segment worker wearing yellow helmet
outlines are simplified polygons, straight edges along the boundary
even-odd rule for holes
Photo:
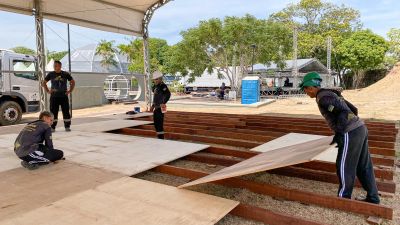
[[[327,122],[330,128],[334,131],[335,135],[331,144],[338,144],[338,155],[336,161],[336,167],[339,180],[339,185],[338,196],[344,198],[351,198],[356,175],[362,185],[367,192],[367,197],[360,200],[372,203],[379,204],[380,202],[374,173],[373,166],[368,148],[368,131],[363,121],[358,116],[358,111],[356,107],[344,99],[339,91],[321,88],[322,77],[315,72],[309,72],[304,78],[299,88],[304,91],[310,98],[315,98],[321,113]]]

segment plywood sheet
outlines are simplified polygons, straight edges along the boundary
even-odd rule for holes
[[[77,163],[118,172],[130,176],[153,168],[157,166],[177,159],[209,147],[208,145],[181,142],[146,138],[142,138],[130,142],[117,144],[104,148],[80,154],[73,155],[69,159]]]
[[[53,143],[56,148],[64,151],[66,156],[71,156],[76,154],[94,151],[113,146],[117,145],[131,142],[142,138],[144,137],[131,136],[114,134],[110,133],[98,133],[75,131],[70,132],[57,132],[53,134]]]
[[[64,155],[67,159],[72,156],[83,153],[88,152],[104,149],[110,147],[117,146],[123,144],[131,143],[136,140],[143,139],[143,137],[132,136],[122,135],[107,133],[96,133],[75,131],[69,132],[60,132],[58,131],[53,134],[53,143],[55,148],[63,151]],[[14,141],[15,141],[17,134],[11,134],[7,135],[0,135],[0,172],[20,167],[20,160],[15,154],[13,150]]]
[[[275,139],[264,144],[251,149],[252,151],[263,152],[268,152],[276,149],[290,146],[305,143],[305,142],[320,139],[326,137],[326,136],[317,135],[313,135],[300,133],[290,133],[288,134],[283,136]],[[333,146],[328,146],[326,151],[314,160],[318,160],[328,162],[335,162],[336,160],[337,153],[337,149],[336,147],[332,145]]]
[[[12,148],[10,149],[5,148],[1,148],[0,153],[0,172],[6,171],[12,169],[17,168],[21,166],[20,161],[16,155],[15,154]],[[1,180],[1,176],[0,178]]]
[[[9,218],[14,217],[26,212],[51,203],[78,192],[84,191],[95,187],[99,185],[122,177],[124,175],[98,169],[90,168],[85,166],[74,164],[67,161],[62,161],[56,164],[52,164],[33,171],[30,171],[21,167],[0,173],[0,224],[3,224],[2,220]],[[42,224],[42,221],[36,224]],[[85,223],[76,223],[80,225]]]
[[[72,127],[72,129],[77,131],[96,132],[104,132],[124,128],[137,126],[149,124],[153,123],[148,121],[132,120],[108,120],[106,121],[102,121],[90,123],[87,123],[79,125]]]
[[[273,169],[297,164],[311,161],[327,149],[333,137],[325,137],[319,139],[310,141],[300,144],[286,147],[269,151],[258,155],[234,165],[223,169],[217,172],[181,186],[179,187],[185,187],[208,182],[255,173]]]
[[[214,224],[238,205],[238,202],[196,192],[178,189],[174,187],[133,178],[123,178],[101,185],[94,189],[82,192],[56,202],[50,205],[42,207],[15,218],[2,222],[3,225],[15,225],[19,224],[30,225],[69,225],[74,224],[97,225],[101,224],[108,225],[140,224],[153,225],[209,225]]]
[[[147,112],[142,112],[142,113],[130,115],[125,113],[118,114],[108,115],[101,116],[101,118],[116,119],[131,119],[140,118],[144,117],[153,116],[153,113]]]

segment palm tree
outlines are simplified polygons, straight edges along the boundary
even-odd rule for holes
[[[102,58],[102,60],[100,62],[103,67],[107,68],[111,66],[116,66],[117,64],[117,62],[114,57],[117,50],[114,46],[114,41],[111,41],[101,40],[96,49],[96,50],[95,54],[101,56]]]

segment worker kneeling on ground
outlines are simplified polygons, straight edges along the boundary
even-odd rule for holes
[[[157,133],[157,137],[160,139],[164,139],[164,129],[163,125],[164,121],[164,114],[166,111],[166,103],[169,101],[171,94],[167,86],[163,81],[162,77],[163,77],[162,73],[159,71],[157,71],[153,73],[153,80],[154,84],[152,88],[154,96],[152,105],[150,110],[151,112],[152,110],[153,114],[154,125]]]
[[[22,166],[31,170],[39,168],[40,165],[48,164],[50,162],[54,162],[63,158],[63,152],[59,150],[53,149],[52,137],[52,133],[51,126],[53,122],[53,114],[47,111],[45,111],[40,113],[39,120],[33,122],[26,125],[26,127],[21,131],[16,140],[14,146],[14,150],[17,156],[22,160],[21,164]]]
[[[351,198],[356,174],[363,188],[367,191],[367,197],[362,201],[378,204],[380,203],[373,167],[368,147],[368,131],[363,121],[358,116],[358,112],[357,108],[343,98],[340,92],[335,90],[323,89],[320,84],[322,80],[319,74],[315,72],[311,72],[306,75],[299,87],[309,96],[316,99],[319,109],[322,115],[326,120],[329,126],[335,133],[334,139],[331,144],[338,144],[338,153],[336,161],[337,174],[339,178],[339,185],[338,196],[344,198]]]

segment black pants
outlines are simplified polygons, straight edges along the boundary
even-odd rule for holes
[[[164,139],[164,129],[163,125],[164,121],[164,114],[162,112],[161,108],[156,108],[153,113],[153,117],[155,129],[157,134],[157,137],[160,139]]]
[[[59,107],[61,106],[63,116],[64,124],[65,128],[69,128],[71,124],[71,118],[70,113],[69,100],[67,95],[63,95],[65,96],[51,96],[50,99],[50,110],[54,115],[54,121],[52,127],[54,129],[56,128],[58,121],[58,117]]]
[[[55,150],[50,150],[45,146],[41,144],[39,147],[37,151],[33,152],[26,156],[19,158],[29,163],[30,164],[37,164],[42,165],[47,164],[50,162],[54,162],[63,158],[63,151],[54,149]]]
[[[339,197],[347,198],[351,198],[356,175],[362,186],[367,192],[367,201],[375,203],[379,203],[379,197],[374,173],[373,166],[368,148],[368,131],[366,126],[362,126],[352,131],[344,134],[340,139],[338,145],[338,153],[336,161],[337,174],[340,182],[338,193]]]

